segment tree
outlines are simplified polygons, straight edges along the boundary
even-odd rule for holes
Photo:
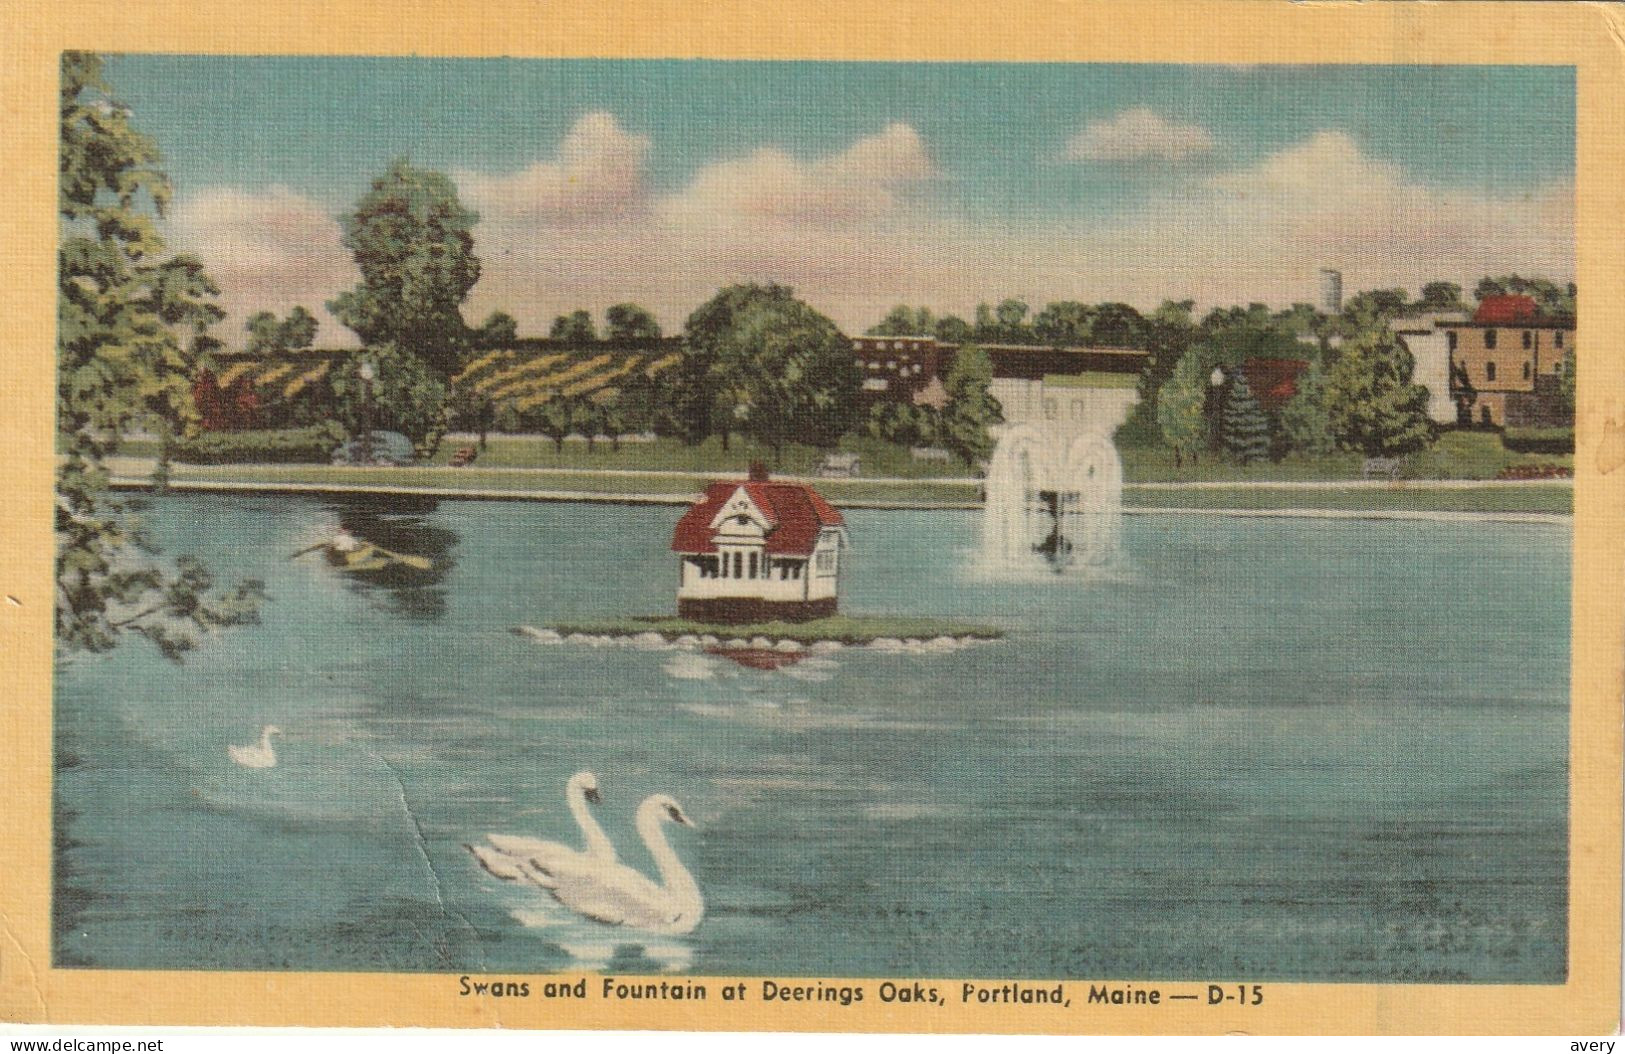
[[[603,389],[592,396],[591,401],[597,408],[601,430],[611,441],[613,451],[620,452],[622,436],[632,427],[628,405],[623,400],[621,392],[615,389]]]
[[[275,314],[269,311],[260,311],[248,318],[245,327],[248,334],[247,350],[252,353],[261,354],[274,351],[279,349],[281,335],[279,322]]]
[[[1369,329],[1343,344],[1340,355],[1327,371],[1325,399],[1331,430],[1341,447],[1373,457],[1398,455],[1424,449],[1434,438],[1433,424],[1427,413],[1428,389],[1412,382],[1415,361],[1403,344],[1385,327]]]
[[[301,306],[295,306],[285,320],[278,320],[272,312],[261,311],[248,318],[245,328],[249,335],[247,350],[259,354],[267,354],[307,348],[313,344],[318,327],[317,320]]]
[[[778,450],[788,441],[828,447],[852,425],[858,411],[857,394],[862,381],[849,342],[829,320],[795,297],[792,288],[780,285],[741,284],[725,287],[691,314],[686,323],[683,359],[671,372],[677,387],[670,402],[681,433],[689,443],[712,434],[722,435],[724,450],[734,430],[761,439]]]
[[[491,350],[510,347],[517,341],[517,322],[510,314],[499,310],[492,312],[478,328],[471,334],[471,346],[478,350]]]
[[[904,446],[930,446],[936,443],[939,430],[938,414],[931,407],[904,402],[887,400],[876,402],[871,408],[864,429],[874,438]]]
[[[214,579],[203,563],[183,555],[164,568],[138,522],[108,493],[106,459],[120,450],[122,434],[135,427],[148,427],[167,437],[192,426],[196,417],[189,393],[198,358],[211,344],[205,331],[224,314],[209,300],[218,292],[195,257],[169,255],[153,221],[168,205],[171,190],[155,142],[132,127],[129,110],[112,97],[98,55],[66,51],[61,59],[59,205],[62,235],[59,250],[57,334],[55,640],[61,652],[109,650],[127,633],[145,637],[172,661],[194,646],[196,631],[256,621],[264,585],[250,579],[213,596]]]
[[[926,307],[912,308],[906,305],[896,305],[880,323],[866,331],[868,335],[883,336],[911,336],[928,335],[932,333],[936,324],[930,309]]]
[[[1159,390],[1156,401],[1156,419],[1165,442],[1175,452],[1176,462],[1181,462],[1187,453],[1195,460],[1207,437],[1208,423],[1204,414],[1209,384],[1209,367],[1203,353],[1193,350],[1179,358],[1169,378]]]
[[[1059,346],[1081,346],[1090,343],[1094,312],[1090,305],[1075,301],[1059,301],[1047,304],[1035,317],[1033,325],[1034,335],[1043,343]]]
[[[1575,350],[1572,346],[1567,349],[1561,362],[1559,397],[1571,421],[1575,418],[1577,404],[1576,398],[1577,384],[1577,360]]]
[[[992,306],[984,302],[977,305],[974,317],[973,338],[978,341],[989,342],[996,342],[1000,338],[998,323]]]
[[[369,429],[400,432],[412,441],[419,457],[432,456],[448,425],[448,384],[421,359],[388,345],[368,349],[333,368],[329,378],[337,405],[337,418],[353,436]],[[369,384],[359,375],[362,363],[370,360],[375,376]]]
[[[655,340],[662,336],[661,328],[652,313],[635,303],[619,303],[608,308],[605,315],[607,329],[606,338],[610,340]]]
[[[1342,314],[1345,319],[1362,326],[1383,322],[1405,313],[1409,306],[1409,296],[1407,290],[1399,288],[1360,291],[1344,303]]]
[[[974,339],[972,327],[963,319],[954,315],[946,315],[937,321],[934,331],[936,338],[944,344],[961,345],[969,343]]]
[[[995,444],[989,429],[1003,421],[1002,408],[990,391],[993,376],[992,361],[985,351],[972,345],[959,347],[945,378],[948,400],[940,416],[938,430],[938,442],[972,466],[991,455]]]
[[[1446,281],[1437,281],[1424,284],[1420,298],[1415,307],[1421,310],[1454,310],[1463,307],[1462,295],[1463,291],[1459,284]]]
[[[1546,278],[1526,278],[1515,273],[1507,275],[1483,278],[1475,288],[1475,298],[1481,301],[1490,295],[1527,295],[1534,299],[1540,312],[1544,314],[1569,315],[1574,313],[1577,289],[1572,282],[1562,287]]]
[[[538,430],[555,442],[556,450],[562,454],[564,439],[571,433],[575,426],[577,413],[574,401],[560,393],[555,393],[539,407],[536,416]]]
[[[1098,304],[1094,310],[1090,341],[1094,346],[1138,349],[1144,346],[1146,334],[1145,318],[1131,305],[1113,302]]]
[[[792,296],[766,295],[749,298],[734,311],[728,327],[717,342],[711,371],[712,383],[722,395],[734,428],[772,448],[776,459],[789,442],[830,449],[856,420],[861,377],[848,340],[827,317]]]
[[[1153,441],[1161,429],[1158,413],[1158,405],[1163,387],[1172,376],[1178,364],[1190,348],[1196,334],[1196,327],[1192,317],[1194,301],[1165,301],[1150,315],[1143,318],[1143,347],[1149,353],[1137,384],[1139,397],[1119,435],[1131,443]]]
[[[1319,455],[1330,453],[1336,445],[1326,404],[1325,373],[1318,364],[1311,363],[1296,379],[1296,394],[1281,408],[1281,429],[1288,448],[1307,455]]]
[[[417,358],[445,380],[456,372],[469,344],[469,333],[460,308],[482,271],[474,252],[472,232],[479,215],[460,204],[453,181],[439,172],[416,168],[399,158],[378,178],[343,221],[343,245],[352,252],[363,280],[327,304],[329,311],[359,336],[366,347],[391,346],[401,353]]]
[[[304,307],[296,305],[291,311],[280,327],[283,346],[289,350],[298,350],[311,347],[314,342],[318,327],[318,321]]]
[[[1007,339],[1014,339],[1023,335],[1027,327],[1025,321],[1029,311],[1029,305],[1018,298],[1007,298],[999,303],[994,312],[1000,332]]]
[[[1220,434],[1221,446],[1230,457],[1244,464],[1268,458],[1270,450],[1270,422],[1252,392],[1244,371],[1236,371],[1226,394],[1220,422]]]
[[[550,339],[576,344],[594,343],[598,340],[591,314],[582,308],[567,315],[556,316],[552,324],[549,335]]]
[[[602,404],[589,398],[576,398],[573,417],[576,429],[585,439],[589,455],[595,452],[597,435],[604,429],[606,424]]]

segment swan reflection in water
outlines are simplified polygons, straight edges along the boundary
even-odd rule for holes
[[[692,932],[704,916],[704,900],[697,883],[666,840],[663,824],[694,826],[680,804],[668,794],[650,795],[638,808],[634,826],[658,868],[658,882],[622,862],[586,807],[596,800],[596,779],[589,773],[578,773],[567,785],[567,801],[587,844],[580,852],[555,843],[514,836],[490,835],[486,846],[467,846],[482,869],[501,880],[532,885],[549,893],[553,900],[584,921],[654,936],[681,936]],[[571,955],[592,965],[606,965],[618,940],[600,928],[582,942],[558,942]],[[643,941],[645,952],[669,970],[687,966],[688,949],[681,945]],[[559,925],[563,921],[528,913],[519,917],[528,924]]]

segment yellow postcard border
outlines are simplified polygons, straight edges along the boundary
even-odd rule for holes
[[[1002,2],[665,0],[640,4],[622,0],[385,0],[123,0],[0,0],[5,35],[0,87],[6,135],[0,161],[8,207],[0,223],[6,280],[0,283],[0,449],[8,452],[0,531],[0,654],[13,684],[0,716],[0,767],[12,789],[0,829],[0,1021],[89,1024],[509,1027],[722,1030],[1085,1033],[1610,1033],[1619,1026],[1621,906],[1621,698],[1625,616],[1625,355],[1625,218],[1625,11],[1598,3],[1292,3],[1287,0],[1170,0],[1130,3],[1006,0]],[[1569,977],[1564,985],[1265,984],[1266,1002],[1253,1008],[1192,1003],[1100,1008],[1080,999],[1091,979],[1071,979],[1071,1009],[887,1005],[762,1004],[756,979],[747,1002],[723,1002],[719,990],[744,978],[705,978],[710,998],[704,1003],[468,999],[458,996],[457,977],[439,974],[135,972],[52,968],[49,949],[51,728],[52,454],[55,298],[56,92],[59,52],[69,48],[101,51],[479,56],[1253,63],[1539,64],[1574,65],[1578,81],[1577,281],[1585,291],[1574,529]],[[880,978],[853,980],[874,992]],[[1231,985],[1257,978],[1212,978]]]

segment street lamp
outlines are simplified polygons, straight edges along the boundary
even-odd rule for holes
[[[363,404],[362,409],[362,434],[360,452],[360,459],[363,464],[372,465],[373,458],[372,445],[371,394],[372,384],[377,375],[376,367],[371,360],[363,360],[358,370],[358,374],[362,383]]]
[[[1223,365],[1216,365],[1209,377],[1209,389],[1204,400],[1203,413],[1207,431],[1207,443],[1210,448],[1215,448],[1219,445],[1218,420],[1221,409],[1221,396],[1228,377],[1227,373]]]

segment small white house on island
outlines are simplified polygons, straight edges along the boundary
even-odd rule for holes
[[[746,481],[714,481],[681,518],[674,531],[672,550],[679,555],[678,616],[717,624],[779,620],[800,621],[836,614],[841,556],[847,540],[842,515],[813,488],[804,484],[771,480],[763,467],[754,464]]]

